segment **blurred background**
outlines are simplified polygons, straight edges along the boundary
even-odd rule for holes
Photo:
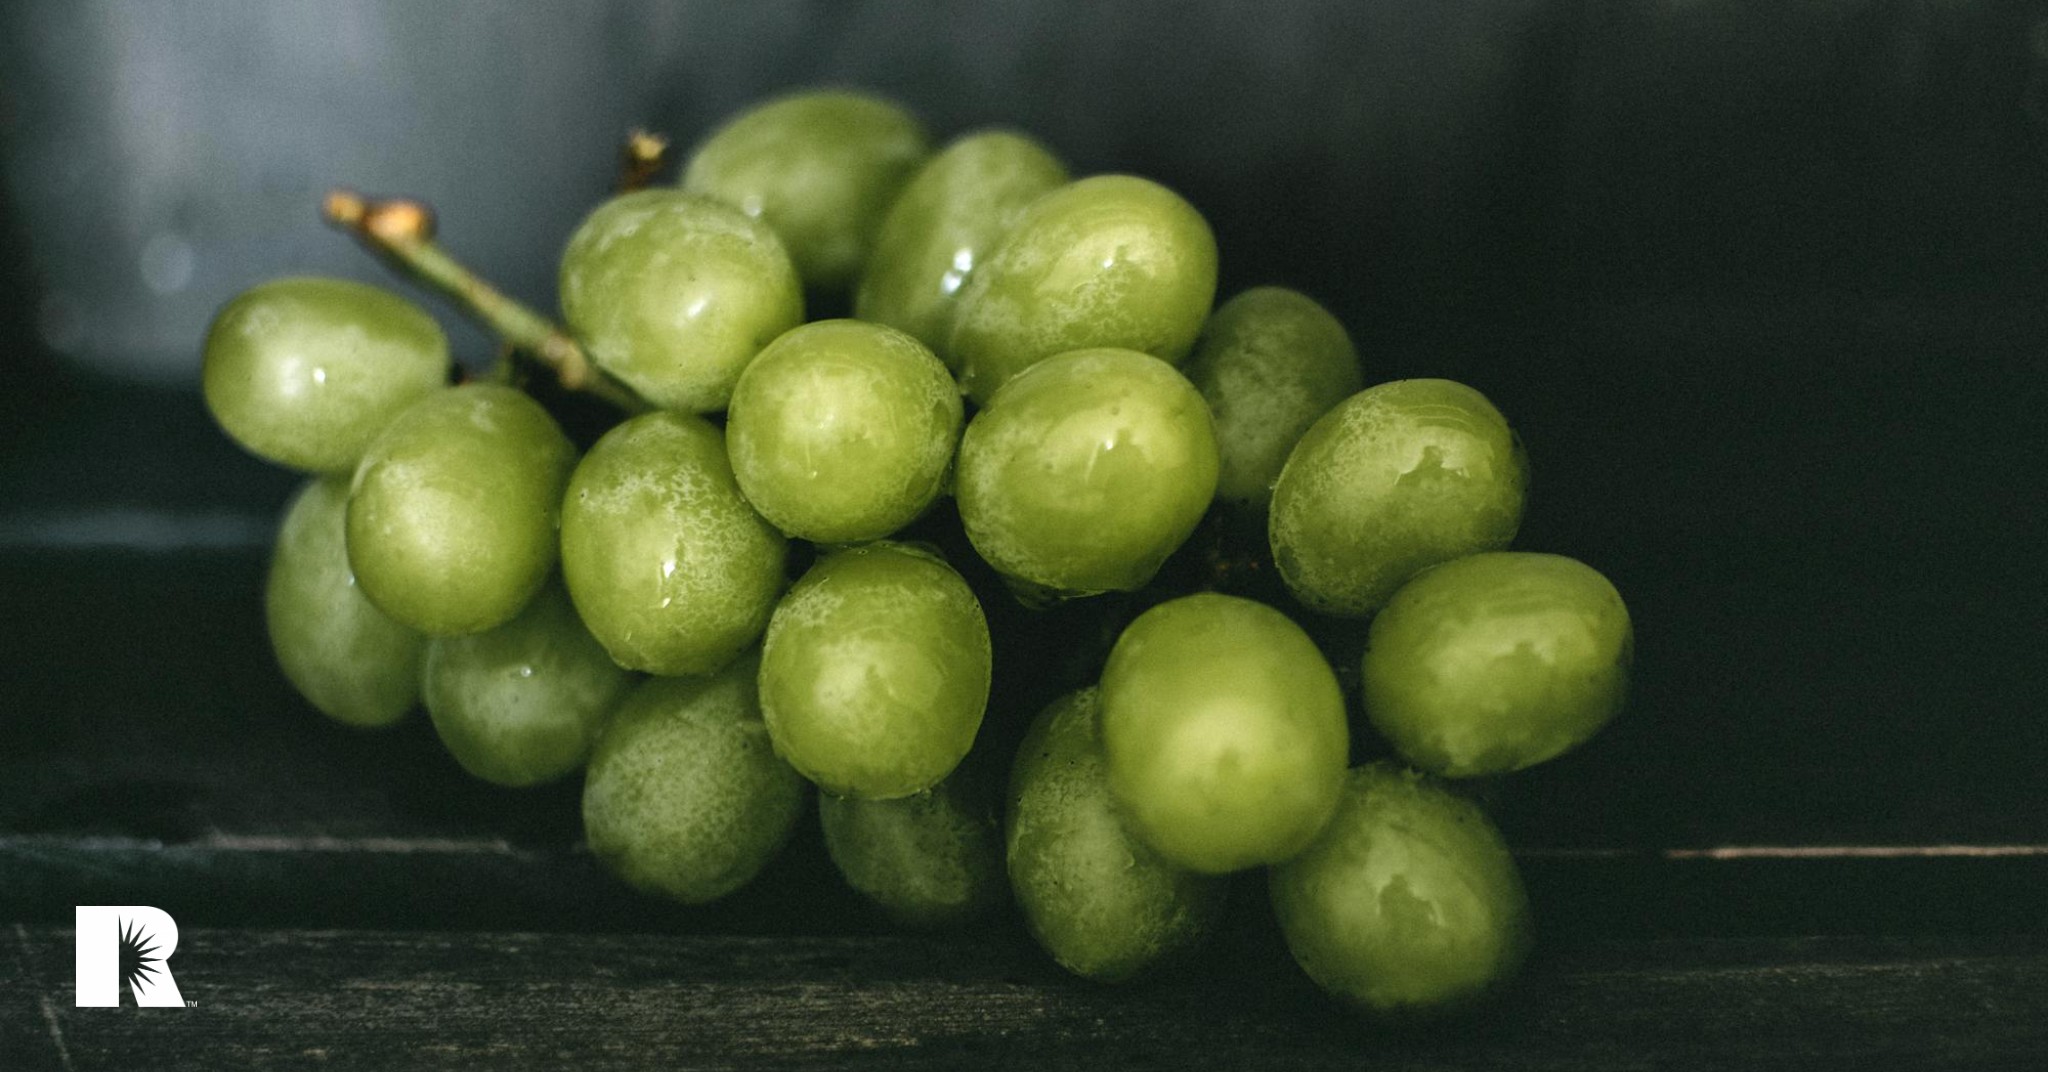
[[[1637,619],[1638,685],[1629,711],[1590,747],[1506,786],[1502,821],[1517,844],[1590,851],[1761,845],[2048,843],[2048,720],[2041,717],[2048,258],[2048,17],[2037,4],[1986,0],[1536,0],[1229,3],[509,2],[16,0],[0,11],[0,669],[0,835],[14,834],[12,909],[37,915],[74,880],[22,838],[95,831],[177,839],[298,822],[330,804],[361,820],[522,831],[525,813],[490,790],[416,788],[455,773],[417,721],[389,742],[320,724],[270,667],[259,614],[261,571],[276,514],[295,479],[242,456],[210,426],[196,394],[200,342],[213,310],[239,290],[282,273],[391,278],[315,215],[330,185],[422,197],[439,208],[446,246],[523,299],[552,310],[557,253],[578,219],[610,191],[621,135],[643,125],[689,145],[735,108],[790,86],[851,84],[899,97],[942,138],[994,123],[1033,131],[1082,173],[1137,171],[1177,188],[1207,214],[1222,247],[1222,293],[1278,282],[1318,297],[1353,330],[1369,380],[1442,375],[1478,386],[1509,416],[1533,456],[1534,491],[1520,546],[1581,557],[1614,579]],[[278,808],[195,736],[253,739],[313,804]],[[483,362],[490,342],[449,318],[459,355]],[[573,814],[533,829],[573,837]]]

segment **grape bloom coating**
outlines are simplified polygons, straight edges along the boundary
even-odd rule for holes
[[[1531,942],[1529,904],[1519,873],[1498,831],[1477,806],[1412,771],[1381,762],[1350,771],[1337,812],[1311,847],[1269,872],[1270,896],[1288,947],[1307,974],[1328,993],[1356,1007],[1382,1015],[1438,1013],[1470,1002],[1514,974]]]
[[[587,769],[582,802],[585,833],[592,852],[612,871],[634,887],[693,905],[716,900],[750,881],[787,840],[801,816],[808,792],[803,780],[773,753],[761,720],[754,685],[756,659],[742,658],[714,677],[651,678],[626,697],[600,737]]]
[[[969,424],[958,452],[955,492],[966,533],[981,557],[1006,576],[1031,588],[1076,595],[1142,587],[1192,532],[1213,499],[1219,459],[1208,407],[1190,383],[1165,362],[1131,350],[1093,349],[1066,353],[1033,366],[1007,384]]]
[[[783,586],[787,541],[746,502],[734,478],[721,431],[699,417],[677,413],[649,413],[620,423],[593,445],[571,477],[563,506],[561,537],[563,573],[576,610],[594,635],[620,666],[665,675],[712,673],[760,637]]]
[[[681,181],[684,190],[718,199],[764,221],[781,238],[806,286],[821,291],[842,291],[855,280],[867,259],[878,227],[900,189],[931,152],[927,135],[918,120],[893,102],[861,93],[828,90],[795,93],[765,101],[736,115],[712,133],[693,151]]]
[[[884,543],[832,553],[815,564],[776,607],[764,641],[760,689],[764,717],[778,754],[827,792],[882,800],[927,790],[949,775],[967,753],[982,722],[991,684],[991,639],[980,604],[962,577],[937,557],[909,547]]]
[[[727,446],[735,478],[746,497],[763,516],[787,535],[829,544],[864,542],[888,536],[920,515],[941,492],[963,423],[963,403],[945,366],[915,338],[891,328],[849,319],[808,323],[777,338],[748,365],[733,396],[726,427]]]
[[[1291,593],[1308,607],[1331,614],[1362,617],[1378,609],[1404,581],[1425,567],[1469,554],[1505,547],[1519,528],[1528,478],[1526,461],[1504,418],[1480,392],[1446,379],[1414,379],[1379,384],[1350,397],[1315,422],[1291,452],[1274,488],[1268,530],[1274,562]]]
[[[1228,880],[1183,869],[1162,859],[1129,831],[1113,798],[1099,734],[1099,692],[1092,687],[1060,698],[1038,715],[1019,748],[1012,771],[1006,820],[1007,869],[1016,900],[1035,939],[1060,965],[1077,974],[1101,982],[1125,982],[1198,945],[1211,933],[1222,914]]]
[[[1493,551],[1458,559],[1424,571],[1401,588],[1373,620],[1361,670],[1366,713],[1375,727],[1413,764],[1440,775],[1462,777],[1506,773],[1545,761],[1580,745],[1613,718],[1624,702],[1633,644],[1629,612],[1612,584],[1593,568],[1561,555]]]
[[[1019,372],[1053,355],[1084,348],[1122,348],[1140,351],[1177,365],[1188,355],[1213,302],[1217,279],[1217,252],[1213,234],[1199,212],[1172,191],[1146,178],[1104,174],[1057,187],[1036,200],[962,287],[945,349],[960,372],[962,386],[981,404]]]
[[[510,620],[540,588],[556,565],[562,492],[575,461],[575,449],[546,410],[521,391],[501,384],[473,383],[430,394],[394,418],[367,449],[353,477],[347,513],[348,562],[367,596],[391,617],[432,636],[480,632]]]
[[[561,258],[559,288],[564,317],[595,363],[657,407],[707,413],[725,408],[741,372],[762,347],[803,320],[803,288],[781,242],[767,225],[721,202],[669,189],[648,189],[617,196],[594,210],[574,232]]]

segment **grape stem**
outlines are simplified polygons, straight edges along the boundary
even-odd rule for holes
[[[622,149],[618,193],[632,192],[647,187],[665,166],[669,158],[671,145],[667,137],[636,128],[629,135]]]
[[[365,247],[413,277],[437,289],[515,349],[550,367],[564,390],[592,395],[633,414],[650,408],[629,389],[597,368],[580,346],[561,326],[497,289],[434,242],[435,219],[431,209],[421,202],[404,198],[372,199],[346,189],[335,189],[326,196],[321,213],[328,223],[356,237]]]

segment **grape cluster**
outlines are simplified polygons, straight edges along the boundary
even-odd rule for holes
[[[583,820],[592,852],[632,886],[693,904],[742,888],[784,844],[815,791],[826,847],[849,884],[908,926],[959,924],[1011,898],[1049,955],[1080,976],[1116,982],[1152,971],[1216,928],[1232,873],[1264,868],[1281,931],[1302,968],[1332,995],[1373,1013],[1425,1012],[1469,1003],[1512,975],[1529,945],[1529,903],[1499,832],[1450,780],[1520,770],[1582,744],[1622,707],[1632,646],[1629,612],[1605,577],[1571,558],[1505,550],[1521,523],[1528,463],[1504,416],[1476,389],[1441,379],[1366,384],[1347,331],[1310,297],[1270,285],[1215,303],[1218,249],[1204,217],[1168,187],[1126,174],[1073,179],[1045,146],[1010,130],[975,131],[935,151],[919,121],[891,102],[856,92],[802,92],[755,106],[710,134],[689,157],[679,187],[626,191],[593,210],[568,240],[559,272],[564,334],[639,405],[581,450],[550,409],[497,374],[452,386],[449,346],[431,318],[396,294],[334,279],[281,279],[252,288],[222,309],[205,343],[204,397],[223,430],[252,453],[313,475],[286,510],[266,587],[269,631],[282,671],[317,709],[354,726],[388,725],[422,702],[454,760],[479,779],[523,787],[583,772]],[[1365,637],[1355,691],[1332,669],[1330,636]],[[805,322],[805,309],[837,301],[854,317]],[[1056,686],[1020,713],[1021,681]],[[1007,666],[1049,640],[1062,658]]]

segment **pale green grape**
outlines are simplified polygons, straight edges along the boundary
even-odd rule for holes
[[[1176,365],[1186,357],[1210,309],[1216,287],[1217,253],[1213,235],[1203,217],[1176,193],[1148,180],[1120,174],[1086,178],[1054,189],[1035,200],[961,289],[945,349],[960,371],[963,387],[981,404],[1019,372],[1053,355],[1084,348],[1120,348],[1141,351]]]
[[[1313,840],[1336,805],[1348,758],[1349,735],[1343,699],[1334,674],[1310,638],[1281,612],[1251,600],[1206,592],[1159,604],[1127,626],[1108,658],[1101,683],[1102,731],[1111,785],[1135,833],[1169,861],[1197,871],[1219,873],[1286,860]]]
[[[573,601],[586,626],[620,666],[665,675],[709,673],[718,669],[761,636],[784,582],[787,541],[745,501],[731,471],[723,434],[701,418],[677,412],[636,416],[612,429],[593,446],[572,475],[564,501],[561,540],[563,573]]]
[[[1004,898],[1006,890],[999,833],[992,804],[962,772],[957,771],[932,789],[893,800],[872,800],[819,793],[819,811],[826,849],[846,882],[904,926],[921,928],[957,925],[985,914]]]
[[[1357,355],[1343,326],[1316,302],[1297,291],[1268,286],[1246,290],[1213,312],[1184,371],[1212,407],[1221,460],[1218,498],[1264,511],[1288,454],[1316,419],[1364,387]]]
[[[550,583],[512,621],[477,635],[435,638],[428,646],[422,677],[423,698],[440,739],[463,768],[478,778],[512,788],[552,781],[581,767],[606,717],[632,684],[632,676],[617,666],[582,625],[561,586]]]
[[[749,882],[785,843],[800,818],[808,789],[801,778],[774,754],[760,719],[754,684],[755,660],[747,657],[712,678],[653,678],[630,693],[602,732],[588,765],[583,794],[584,826],[590,849],[609,869],[634,887],[690,904],[712,901]]]
[[[222,307],[207,334],[202,363],[202,388],[209,411],[233,440],[256,455],[298,470],[343,473],[353,468],[372,439],[396,415],[418,399],[446,385],[451,365],[447,340],[433,319],[410,302],[381,288],[338,279],[297,277],[268,281],[242,293]]]
[[[829,793],[880,799],[901,797],[930,788],[947,776],[967,753],[982,722],[990,686],[992,644],[981,606],[963,579],[941,560],[921,551],[885,543],[837,552],[818,561],[775,608],[764,643],[760,686],[764,717],[778,754]]]
[[[764,220],[782,238],[807,286],[821,290],[844,290],[860,274],[883,218],[899,191],[930,153],[928,138],[919,122],[895,103],[871,95],[841,91],[808,91],[786,95],[749,107],[713,132],[692,152],[681,181],[684,190],[716,198]]]
[[[762,347],[803,319],[802,286],[782,244],[767,226],[727,204],[673,190],[651,188],[618,196],[597,208],[580,225],[563,252],[559,282],[563,316],[594,362],[654,405],[682,411],[709,412],[725,408],[741,372]]]
[[[1438,774],[1457,777],[1506,773],[1548,760],[1584,742],[1609,721],[1623,705],[1632,650],[1632,629],[1627,609],[1612,583],[1591,567],[1558,555],[1494,551],[1461,558],[1426,570],[1403,586],[1373,620],[1362,670],[1366,713],[1376,728],[1412,763]]]
[[[1332,614],[1366,616],[1379,608],[1403,582],[1425,567],[1465,555],[1505,547],[1519,528],[1528,476],[1526,459],[1503,417],[1483,395],[1469,387],[1442,379],[1417,379],[1379,384],[1353,396],[1316,421],[1291,453],[1274,488],[1268,531],[1275,563],[1289,590],[1307,606]]]
[[[1522,880],[1499,833],[1477,806],[1412,772],[1384,763],[1353,769],[1346,781],[1341,805],[1323,833],[1307,851],[1270,871],[1270,895],[1288,947],[1310,977],[1333,996],[1370,1012],[1389,1015],[1429,1014],[1455,1008],[1498,986],[1518,969],[1530,945],[1530,910]]]
[[[316,708],[338,721],[357,726],[383,726],[401,719],[419,697],[419,666],[426,638],[386,616],[362,594],[349,567],[345,542],[347,481],[339,475],[308,480],[294,496],[284,515],[265,586],[266,621],[272,649],[286,678]]]
[[[1098,691],[1090,688],[1059,699],[1036,718],[1018,752],[1012,773],[1006,823],[1007,870],[1016,900],[1035,938],[1059,964],[1078,975],[1104,982],[1126,981],[1197,945],[1215,928],[1225,900],[1227,880],[1182,869],[1164,861],[1128,831],[1114,800],[1098,733]]]
[[[733,396],[726,432],[729,457],[741,490],[762,515],[788,535],[825,543],[854,543],[887,537],[920,515],[940,493],[963,423],[963,403],[944,365],[914,338],[888,327],[851,320],[814,321],[780,336],[747,367]]]
[[[1191,533],[1212,501],[1219,459],[1207,405],[1189,382],[1162,361],[1134,351],[1103,349],[1068,352],[1033,366],[1004,387],[968,425],[958,453],[955,492],[966,533],[981,556],[1005,576],[1028,585],[1069,595],[1141,588]]]
[[[349,562],[366,595],[392,618],[430,635],[477,633],[510,620],[542,586],[555,565],[562,493],[575,460],[575,450],[549,413],[525,394],[503,385],[475,383],[430,394],[400,414],[372,441],[353,477],[348,507],[347,536]]]

